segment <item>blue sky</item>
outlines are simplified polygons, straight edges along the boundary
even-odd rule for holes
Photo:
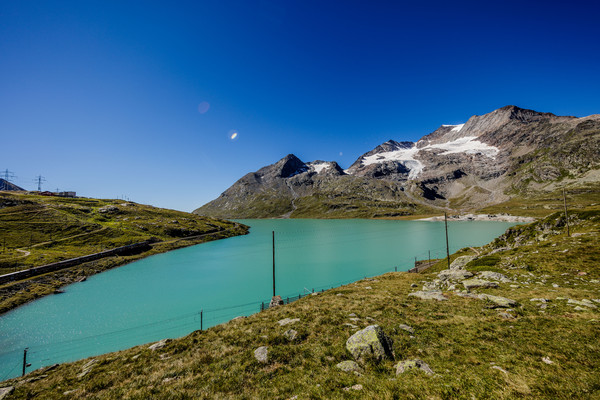
[[[202,1],[180,2],[126,1],[35,1],[0,1],[0,170],[9,169],[19,177],[14,182],[27,189],[35,189],[33,179],[38,173],[46,177],[45,189],[73,190],[84,196],[110,198],[125,196],[136,202],[189,211],[215,198],[239,178],[292,152],[305,161],[334,160],[347,168],[358,156],[387,140],[416,140],[443,124],[463,123],[473,114],[483,114],[509,104],[562,115],[584,116],[600,112],[600,40],[599,7],[591,2],[525,2],[277,1]]]

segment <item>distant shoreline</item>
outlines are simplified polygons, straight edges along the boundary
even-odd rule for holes
[[[448,216],[448,220],[455,221],[488,221],[511,222],[534,222],[536,219],[532,217],[515,216],[507,214],[465,214],[461,215],[456,215]],[[445,216],[435,216],[426,218],[418,219],[420,221],[443,221]]]

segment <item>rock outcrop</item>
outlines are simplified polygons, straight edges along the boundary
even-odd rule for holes
[[[367,359],[374,359],[380,361],[384,359],[394,359],[392,347],[393,343],[392,341],[383,331],[378,325],[371,325],[357,332],[348,339],[346,343],[346,348],[356,360],[363,361]]]

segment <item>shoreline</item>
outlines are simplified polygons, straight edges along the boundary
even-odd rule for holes
[[[451,221],[486,221],[509,222],[519,222],[528,223],[535,222],[537,218],[529,217],[515,216],[507,214],[476,214],[468,213],[470,214],[453,215],[446,217]],[[435,216],[426,218],[416,219],[419,221],[444,221],[444,216]]]

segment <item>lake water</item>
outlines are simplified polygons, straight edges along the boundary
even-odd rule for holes
[[[293,220],[240,220],[252,228],[249,235],[215,241],[154,256],[90,277],[87,281],[66,286],[64,294],[48,296],[14,310],[0,317],[0,380],[20,375],[24,348],[28,347],[28,360],[32,365],[28,371],[50,364],[75,360],[169,337],[180,337],[200,328],[201,309],[203,328],[210,327],[240,315],[248,315],[259,311],[261,301],[269,302],[272,292],[272,231],[276,231],[276,292],[286,298],[308,291],[326,289],[393,270],[406,271],[414,266],[414,258],[427,259],[429,250],[432,258],[445,257],[444,222],[365,220]],[[450,252],[469,246],[478,246],[489,242],[515,223],[470,221],[466,222],[449,222]]]

